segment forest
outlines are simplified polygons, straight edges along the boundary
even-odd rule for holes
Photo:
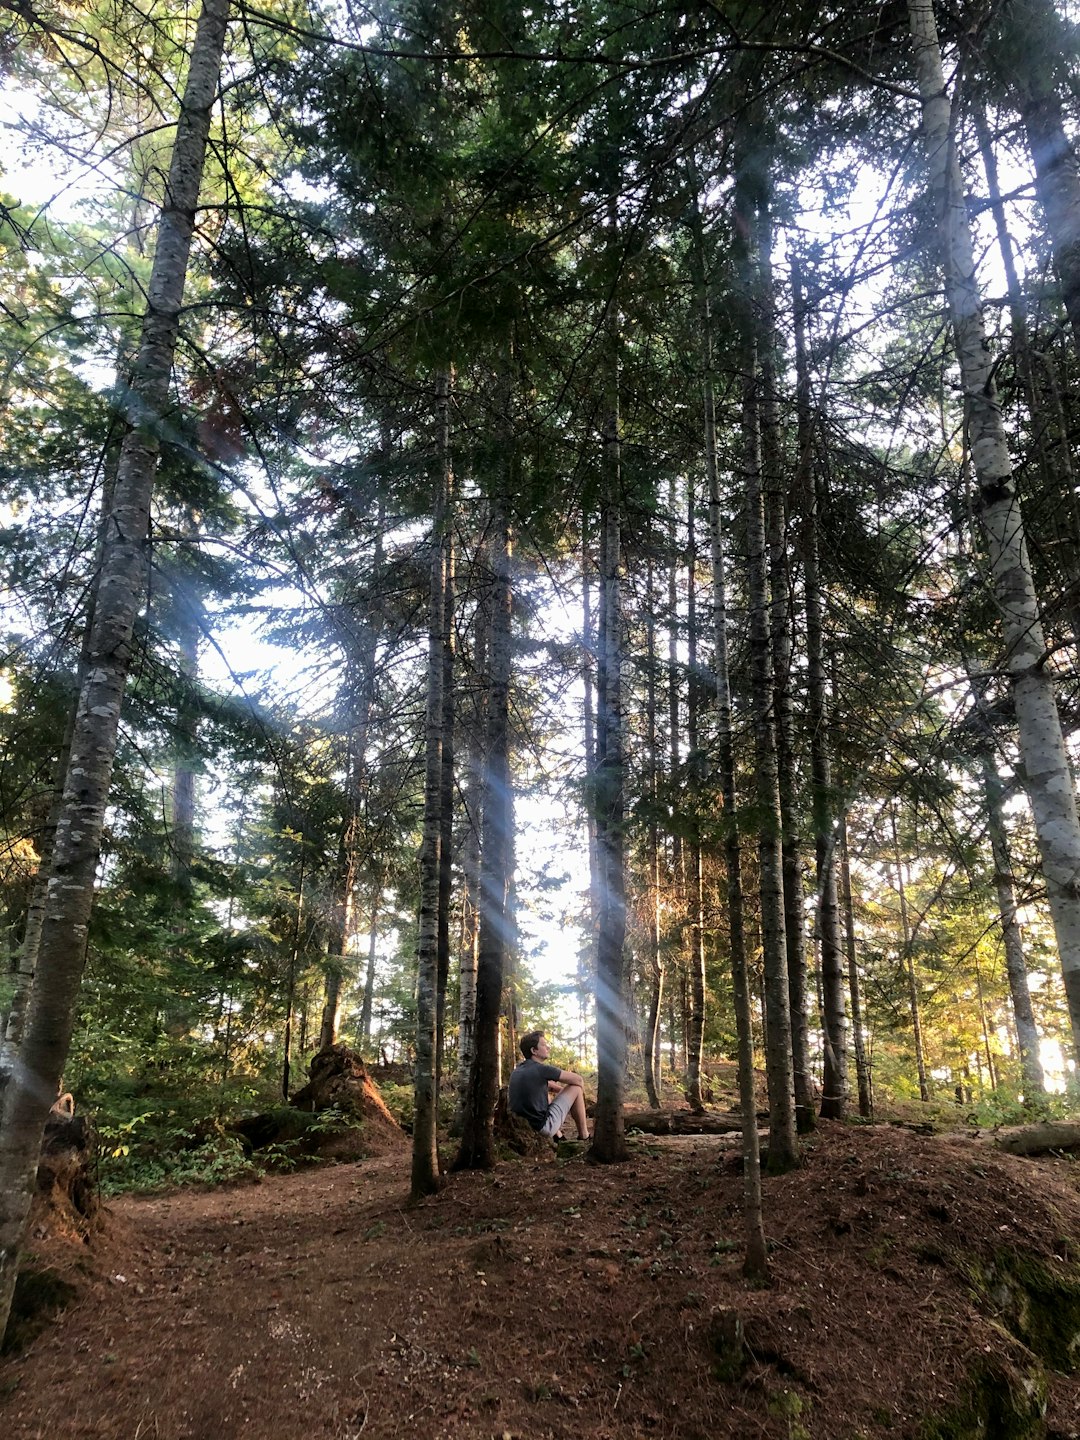
[[[299,1196],[332,1173],[303,1164],[356,1121],[341,1090],[316,1102],[319,1066],[335,1063],[402,1139],[417,1214],[489,1176],[519,1137],[498,1105],[525,1031],[544,1028],[557,1066],[585,1073],[592,1130],[586,1159],[560,1144],[560,1171],[617,1189],[648,1133],[729,1131],[739,1148],[739,1273],[764,1284],[774,1264],[768,1198],[837,1139],[890,1118],[922,1133],[1049,1127],[1061,1148],[1080,1148],[1080,684],[1080,11],[1061,0],[885,0],[879,5],[462,0],[0,0],[0,564],[0,1335],[34,1230],[43,1136],[59,1113],[92,1123],[95,1185],[106,1196],[287,1176]],[[789,1440],[819,1432],[769,1409]]]

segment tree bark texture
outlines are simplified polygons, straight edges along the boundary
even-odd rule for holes
[[[436,1190],[439,1180],[437,1141],[438,1023],[442,947],[448,944],[448,917],[442,913],[443,847],[447,831],[444,817],[446,686],[445,636],[451,618],[445,614],[450,592],[451,481],[446,430],[448,377],[443,371],[435,379],[438,437],[434,476],[436,496],[429,585],[424,808],[420,864],[420,905],[417,953],[417,1014],[411,1190],[414,1199]]]
[[[79,698],[61,809],[58,820],[35,977],[19,1059],[5,1091],[0,1150],[0,1333],[6,1327],[22,1235],[32,1194],[42,1132],[68,1053],[86,948],[87,933],[124,688],[131,660],[133,627],[145,597],[150,503],[157,465],[162,417],[166,409],[213,104],[218,90],[228,17],[228,0],[205,0],[197,27],[173,145],[139,345],[126,406],[129,429],[123,442],[112,505],[108,515],[97,583],[88,667]]]
[[[704,1108],[703,1076],[706,985],[703,858],[698,810],[704,779],[698,724],[700,684],[698,671],[697,550],[694,504],[694,488],[692,482],[688,489],[687,520],[687,756],[689,842],[686,848],[687,962],[689,989],[687,1098],[691,1109],[699,1112]]]
[[[442,689],[442,742],[440,788],[440,835],[438,897],[435,1076],[436,1110],[440,1093],[445,1042],[445,1017],[451,953],[451,926],[455,772],[455,619],[456,596],[455,489],[451,447],[450,406],[453,371],[438,375],[436,390],[439,450],[446,510],[444,580],[441,635]]]
[[[998,900],[1007,973],[1020,1053],[1022,1078],[1025,1100],[1029,1102],[1046,1091],[1039,1050],[1039,1037],[1032,1006],[1022,933],[1017,912],[1010,848],[1004,814],[1004,788],[991,751],[988,745],[982,750],[979,758],[994,868],[995,887]]]
[[[623,591],[619,385],[615,324],[610,324],[605,427],[602,458],[603,477],[599,590],[600,599],[594,792],[600,889],[596,952],[597,1099],[590,1159],[609,1164],[627,1159],[623,1117],[627,1044],[626,980],[624,951],[626,923],[625,874],[625,747],[623,729],[622,667],[623,657]]]
[[[813,422],[810,372],[807,353],[805,298],[797,265],[793,267],[793,303],[797,388],[797,487],[802,505],[807,677],[811,772],[811,805],[815,847],[817,893],[816,932],[819,948],[822,991],[822,1025],[825,1041],[821,1113],[824,1118],[845,1119],[848,1097],[847,1050],[844,957],[841,943],[835,848],[835,803],[829,742],[830,717],[824,648],[823,605],[819,563],[820,539],[820,507],[813,453]]]
[[[662,947],[662,870],[659,820],[658,751],[659,738],[656,713],[658,664],[656,636],[654,574],[651,559],[648,568],[646,607],[646,715],[647,783],[651,814],[648,827],[648,893],[649,937],[646,977],[649,985],[648,1008],[642,1043],[645,1087],[650,1106],[655,1109],[660,1107],[661,1066],[661,1020],[664,986],[664,963]]]
[[[844,916],[844,936],[848,989],[851,1011],[851,1029],[854,1049],[859,1115],[866,1119],[873,1119],[872,1079],[862,1014],[861,989],[858,969],[857,944],[846,821],[845,813],[841,811],[839,821],[841,902]]]
[[[766,564],[766,549],[760,427],[760,379],[752,300],[749,306],[751,325],[744,337],[741,458],[747,546],[747,591],[751,680],[751,702],[756,777],[755,814],[758,842],[761,930],[766,1008],[766,1062],[770,1115],[769,1169],[777,1172],[792,1167],[797,1161],[789,991],[785,934],[780,807]]]
[[[907,902],[907,893],[902,855],[900,851],[895,811],[891,811],[890,817],[893,846],[893,867],[895,874],[901,926],[902,954],[901,961],[907,983],[910,1014],[920,1098],[925,1103],[930,1100],[930,1088],[923,1041],[919,987],[915,971],[913,951],[913,937]]]
[[[605,410],[600,461],[601,480],[596,738],[593,802],[596,823],[599,890],[595,984],[598,1076],[596,1109],[590,1159],[608,1164],[626,1159],[623,1116],[627,1045],[627,1003],[624,947],[626,920],[625,881],[625,763],[622,700],[623,626],[623,596],[619,341],[617,307],[612,299],[605,322],[604,384]],[[615,201],[609,206],[609,244],[614,248],[618,239]]]
[[[969,220],[951,125],[951,113],[931,0],[909,0],[909,13],[945,285],[965,400],[968,440],[979,492],[979,508],[987,546],[993,592],[1000,611],[1005,653],[1003,659],[1014,703],[1025,788],[1031,805],[1068,1004],[1074,1052],[1080,1062],[1080,824],[1027,550],[1024,529],[1000,408],[993,382],[993,363],[985,333],[975,273]]]
[[[1035,173],[1037,198],[1044,217],[1051,252],[1076,350],[1080,357],[1080,171],[1076,151],[1066,129],[1065,109],[1058,87],[1065,68],[1063,61],[1069,46],[1064,24],[1052,0],[1012,0],[999,11],[1004,23],[993,47],[1004,82],[1013,87]]]
[[[745,1244],[744,1271],[749,1278],[764,1282],[769,1272],[763,1224],[760,1144],[756,1113],[752,1011],[743,922],[743,900],[729,665],[728,611],[725,542],[718,473],[711,305],[703,253],[700,280],[704,379],[703,388],[704,450],[709,508],[709,533],[712,603],[713,672],[717,713],[717,747],[723,808],[729,953],[737,1037],[743,1183],[743,1211]]]
[[[482,802],[482,827],[475,1027],[475,1051],[462,1119],[462,1137],[454,1169],[491,1168],[495,1162],[493,1119],[499,1086],[499,1045],[503,982],[511,940],[510,890],[513,847],[513,801],[510,762],[509,697],[511,679],[512,549],[510,525],[504,504],[498,499],[492,501],[489,529],[493,574],[487,693],[487,718]]]
[[[476,993],[478,964],[480,871],[485,728],[487,720],[487,696],[484,687],[474,686],[476,700],[467,734],[467,756],[464,784],[466,826],[462,849],[462,921],[459,954],[458,1088],[454,1129],[460,1135],[475,1054]],[[490,618],[490,591],[483,583],[475,614],[472,664],[477,677],[486,674]],[[483,557],[486,553],[481,546],[481,569],[485,568]]]

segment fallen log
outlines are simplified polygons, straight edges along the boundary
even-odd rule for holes
[[[626,1131],[635,1130],[648,1135],[721,1135],[742,1132],[742,1117],[733,1112],[709,1112],[697,1113],[687,1110],[650,1110],[624,1111],[624,1127]]]
[[[1080,1151],[1080,1122],[1046,1122],[1003,1128],[986,1137],[995,1147],[1009,1154],[1024,1157],[1032,1157],[1055,1152],[1071,1152]]]

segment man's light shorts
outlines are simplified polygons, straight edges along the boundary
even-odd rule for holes
[[[561,1128],[563,1123],[571,1111],[574,1099],[573,1088],[568,1086],[561,1091],[551,1103],[546,1120],[540,1131],[542,1135],[550,1137],[555,1135]]]

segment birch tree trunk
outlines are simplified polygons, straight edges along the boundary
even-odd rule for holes
[[[951,113],[931,0],[909,0],[910,22],[945,285],[964,394],[968,437],[979,493],[979,507],[988,552],[993,591],[1000,610],[1005,651],[1003,662],[1016,712],[1019,745],[1025,787],[1031,805],[1068,1004],[1074,1053],[1080,1063],[1080,823],[1055,695],[1003,423],[993,381],[992,360],[984,328],[976,280],[968,213],[951,128]]]
[[[70,757],[58,821],[34,981],[19,1058],[5,1091],[0,1146],[0,1333],[6,1328],[23,1232],[34,1187],[41,1136],[67,1057],[85,956],[87,932],[124,688],[131,658],[133,626],[145,596],[150,504],[157,464],[162,416],[166,409],[213,104],[217,94],[228,19],[228,0],[205,0],[192,47],[160,217],[146,309],[127,404],[128,431],[123,442],[98,575],[87,670],[78,701]]]

